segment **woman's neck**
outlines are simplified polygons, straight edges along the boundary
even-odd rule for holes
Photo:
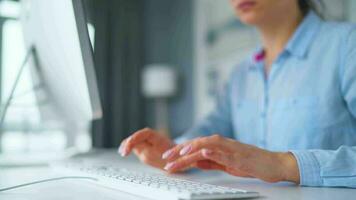
[[[299,9],[295,9],[290,13],[281,17],[279,15],[279,19],[275,20],[271,20],[270,19],[271,23],[265,23],[262,25],[257,27],[260,33],[262,40],[265,56],[265,66],[266,75],[268,75],[272,64],[277,58],[284,49],[287,43],[303,19],[303,15]]]

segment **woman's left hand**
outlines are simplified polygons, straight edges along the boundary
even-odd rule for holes
[[[232,175],[244,177],[254,177],[268,182],[291,181],[299,184],[299,172],[296,160],[291,153],[280,153],[267,151],[250,145],[243,144],[237,141],[217,135],[213,135],[213,136],[198,138],[176,146],[173,148],[165,152],[162,157],[168,161],[168,162],[164,169],[171,173],[173,173],[191,167],[196,167],[208,170],[222,170]]]

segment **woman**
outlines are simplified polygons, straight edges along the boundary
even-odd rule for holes
[[[124,157],[132,151],[144,162],[172,173],[192,167],[209,170],[221,170],[236,176],[259,178],[267,182],[289,181],[306,186],[335,186],[356,187],[356,28],[349,24],[325,22],[313,11],[312,0],[231,0],[231,4],[240,20],[244,23],[256,27],[261,37],[262,47],[237,67],[230,79],[222,97],[218,102],[215,110],[206,119],[176,141],[178,145],[151,129],[140,130],[121,143],[120,152]]]

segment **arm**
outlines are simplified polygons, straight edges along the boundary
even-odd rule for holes
[[[295,151],[292,151],[297,160],[299,169],[300,177],[300,184],[304,186],[318,186],[341,187],[349,187],[356,188],[356,147],[351,147],[343,146],[338,149],[334,151],[324,150]]]
[[[255,177],[270,182],[287,181],[291,181],[304,186],[320,186],[343,187],[349,187],[356,188],[356,146],[342,146],[336,150],[303,150],[293,151],[286,153],[271,152],[248,145],[216,136],[209,136],[211,137],[199,138],[194,140],[177,146],[170,150],[173,155],[167,159],[168,163],[164,168],[169,171],[176,171],[187,166],[195,165],[200,168],[205,169],[213,169],[222,170],[233,175],[240,176]],[[345,101],[350,112],[356,119],[356,29],[354,29],[347,41],[348,47],[345,48],[343,67],[340,71],[341,83],[341,88]]]
[[[356,146],[351,147],[343,146],[334,151],[319,150],[299,151],[292,151],[292,152],[297,160],[300,173],[300,184],[306,186],[327,186],[348,187],[352,187],[356,188]],[[350,113],[356,118],[356,29],[353,29],[350,34],[346,42],[347,46],[345,49],[344,63],[343,61],[340,72],[341,82],[341,90]],[[352,130],[356,133],[356,130]]]

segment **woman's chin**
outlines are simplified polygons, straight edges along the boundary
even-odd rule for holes
[[[248,25],[255,25],[259,23],[259,21],[261,21],[260,17],[255,13],[251,12],[252,13],[248,13],[238,14],[238,16],[241,22]]]

